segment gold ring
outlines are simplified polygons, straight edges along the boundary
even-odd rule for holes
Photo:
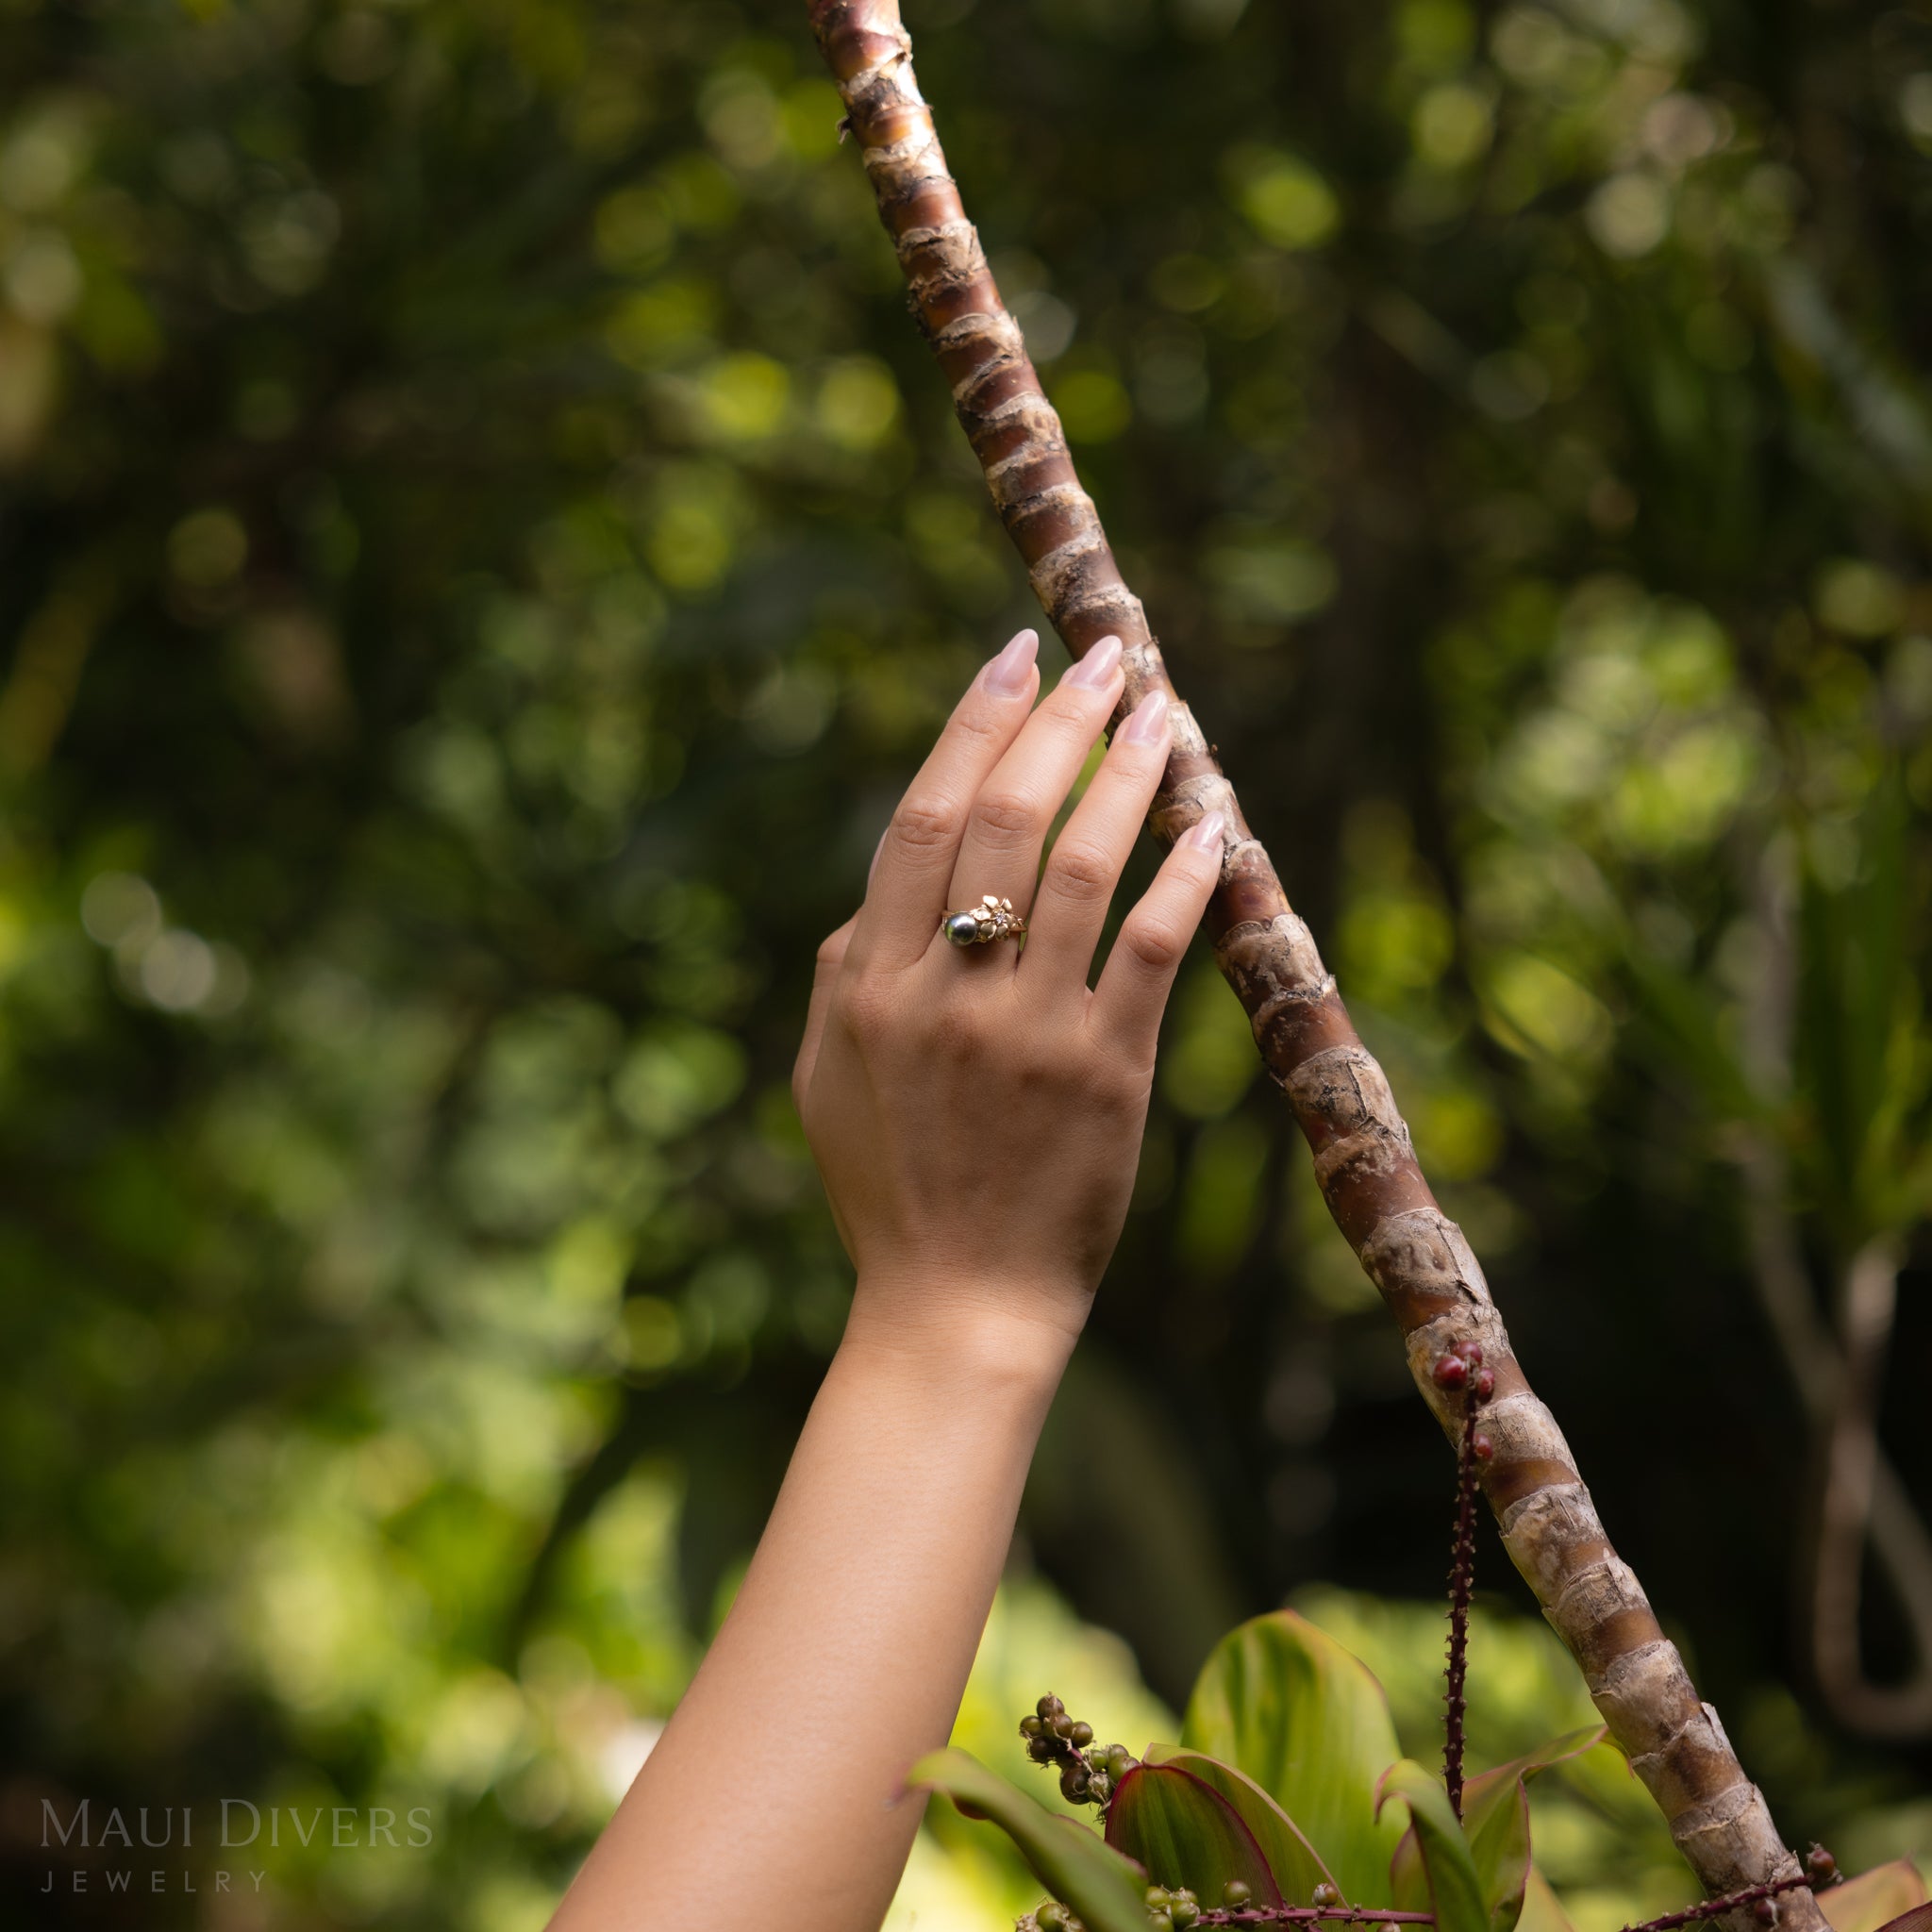
[[[962,947],[1011,938],[1020,939],[1026,931],[1025,918],[1012,908],[1010,900],[987,893],[976,908],[942,914],[940,925],[950,942]]]

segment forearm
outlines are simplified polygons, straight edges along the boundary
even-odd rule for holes
[[[1073,1338],[1039,1324],[973,1312],[918,1332],[856,1318],[817,1397],[775,1507],[731,1613],[675,1717],[558,1913],[556,1932],[706,1922],[727,1901],[733,1922],[783,1924],[791,1932],[871,1932],[888,1907],[924,1806],[902,1789],[908,1764],[946,1740],[1008,1548],[1028,1464]]]

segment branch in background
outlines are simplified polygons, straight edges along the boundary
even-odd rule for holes
[[[1122,638],[1126,682],[1118,722],[1152,689],[1170,695],[1174,751],[1150,823],[1165,844],[1214,808],[1226,814],[1222,881],[1206,919],[1221,967],[1249,1013],[1269,1074],[1283,1090],[1312,1149],[1317,1178],[1334,1218],[1406,1333],[1412,1374],[1447,1434],[1460,1433],[1460,1406],[1430,1381],[1431,1364],[1459,1341],[1477,1341],[1496,1379],[1486,1427],[1493,1447],[1482,1482],[1512,1557],[1580,1665],[1597,1707],[1668,1819],[1674,1839],[1709,1892],[1730,1894],[1792,1875],[1796,1866],[1709,1707],[1703,1705],[1631,1571],[1615,1555],[1554,1419],[1530,1390],[1468,1243],[1427,1188],[1382,1070],[1360,1043],[1306,924],[1296,914],[1195,721],[1174,692],[1141,602],[1128,591],[1014,323],[1002,302],[918,90],[896,0],[809,0],[809,13],[910,291],[914,313],[941,366],[997,508],[1050,622],[1076,658],[1108,633]],[[1800,1892],[1790,1905],[1790,1932],[1819,1932],[1816,1904]]]
[[[1918,1507],[1877,1441],[1876,1418],[1894,1310],[1900,1257],[1895,1241],[1880,1237],[1855,1255],[1839,1291],[1836,1337],[1820,1318],[1797,1227],[1790,1210],[1790,1182],[1784,1152],[1769,1131],[1746,1130],[1738,1149],[1752,1280],[1804,1409],[1818,1470],[1803,1554],[1802,1591],[1813,1675],[1836,1719],[1867,1736],[1914,1740],[1932,1732],[1932,1540]],[[1758,866],[1754,887],[1758,964],[1746,998],[1745,1035],[1753,1073],[1769,1090],[1787,1088],[1797,988],[1790,892],[1774,851]],[[1875,1686],[1864,1674],[1859,1638],[1864,1549],[1868,1542],[1907,1621],[1914,1659],[1912,1675],[1897,1686]]]

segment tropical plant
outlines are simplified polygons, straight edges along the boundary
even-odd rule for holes
[[[1177,1743],[1151,1743],[1138,1758],[1123,1742],[1102,1742],[1050,1692],[1019,1724],[1029,1758],[1056,1774],[1063,1800],[1098,1808],[1100,1830],[1050,1808],[958,1747],[921,1759],[908,1777],[1003,1829],[1052,1896],[1018,1920],[1017,1932],[1167,1932],[1223,1925],[1428,1925],[1457,1932],[1573,1932],[1563,1903],[1533,1861],[1528,1785],[1541,1774],[1570,1775],[1624,1760],[1602,1724],[1575,1729],[1463,1780],[1460,1697],[1467,1646],[1473,1485],[1458,1481],[1442,1778],[1402,1753],[1388,1698],[1374,1674],[1341,1641],[1292,1609],[1258,1616],[1229,1633],[1210,1655],[1192,1690]],[[1919,1870],[1901,1859],[1844,1882],[1832,1853],[1813,1844],[1800,1871],[1654,1920],[1631,1932],[1664,1932],[1730,1914],[1734,1923],[1776,1926],[1784,1893],[1815,1890],[1831,1932],[1932,1932],[1932,1908]],[[1478,1459],[1472,1401],[1463,1467]]]

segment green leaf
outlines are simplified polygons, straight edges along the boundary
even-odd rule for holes
[[[1235,1767],[1261,1787],[1297,1825],[1323,1860],[1345,1901],[1371,1907],[1388,1901],[1390,1860],[1401,1835],[1396,1820],[1376,1815],[1375,1780],[1401,1755],[1386,1696],[1372,1672],[1335,1640],[1292,1611],[1279,1611],[1241,1624],[1216,1646],[1196,1683],[1183,1726],[1183,1744]]]
[[[948,1748],[921,1758],[908,1773],[908,1786],[941,1790],[969,1816],[990,1820],[1008,1834],[1043,1885],[1057,1899],[1072,1907],[1092,1932],[1147,1932],[1144,1874],[1084,1824],[1050,1810],[959,1749]]]
[[[1391,1885],[1399,1909],[1434,1911],[1438,1932],[1489,1932],[1490,1917],[1469,1842],[1440,1782],[1415,1760],[1404,1759],[1390,1768],[1377,1797],[1378,1811],[1390,1797],[1400,1797],[1409,1806],[1411,1827],[1391,1861]]]
[[[1237,1879],[1247,1883],[1259,1906],[1285,1903],[1278,1882],[1257,1840],[1232,1805],[1203,1778],[1177,1765],[1144,1763],[1127,1774],[1116,1788],[1107,1815],[1106,1842],[1140,1862],[1156,1884],[1190,1889],[1208,1907],[1219,1905],[1225,1884]]]
[[[1548,1882],[1533,1864],[1529,1871],[1522,1912],[1517,1924],[1517,1932],[1575,1932],[1575,1928]]]
[[[1465,1787],[1462,1809],[1463,1824],[1488,1910],[1491,1932],[1513,1932],[1523,1909],[1530,1865],[1530,1820],[1526,1781],[1548,1766],[1581,1755],[1604,1739],[1605,1727],[1599,1724],[1569,1733],[1511,1762],[1473,1777]]]
[[[1883,1865],[1818,1893],[1818,1903],[1833,1932],[1874,1932],[1925,1904],[1928,1896],[1924,1879],[1914,1864],[1903,1859]]]
[[[1316,1885],[1328,1882],[1342,1890],[1298,1825],[1264,1790],[1238,1769],[1205,1755],[1170,1746],[1151,1746],[1146,1760],[1152,1764],[1179,1766],[1209,1786],[1233,1807],[1257,1840],[1286,1902],[1309,1902]]]

